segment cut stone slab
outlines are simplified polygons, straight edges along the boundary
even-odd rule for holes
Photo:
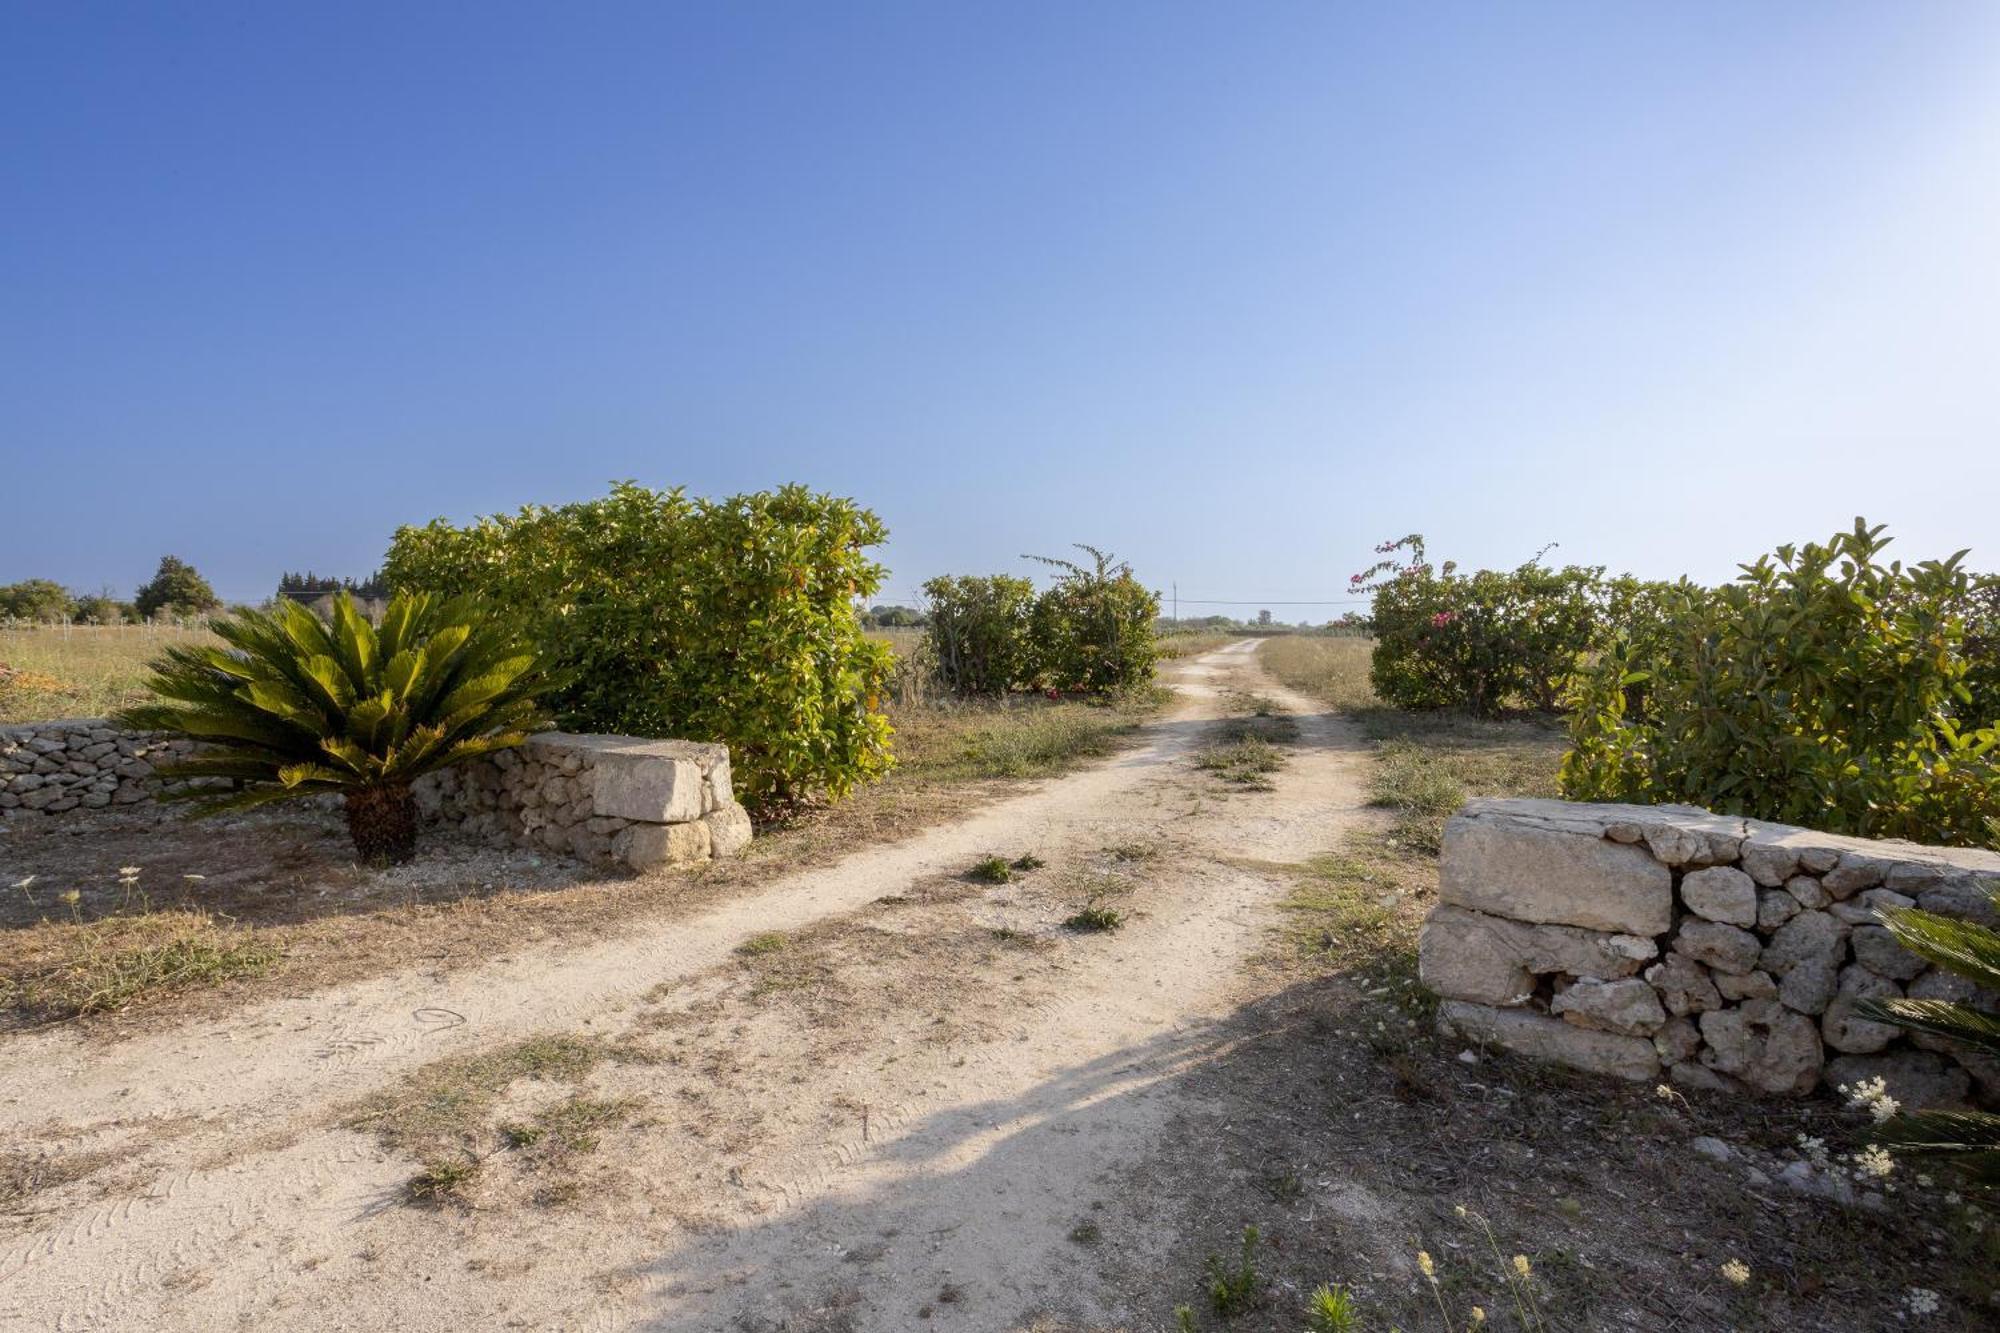
[[[1440,996],[1502,1006],[1522,1003],[1534,987],[1534,974],[1555,973],[1608,980],[1632,976],[1658,953],[1650,939],[1563,926],[1535,925],[1455,907],[1440,906],[1432,912],[1419,935],[1419,971],[1424,984]]]
[[[1640,847],[1611,841],[1600,835],[1552,829],[1533,823],[1475,813],[1481,802],[1447,822],[1440,868],[1440,897],[1443,902],[1525,921],[1576,926],[1607,932],[1651,936],[1667,933],[1672,924],[1673,898],[1671,872]]]
[[[660,865],[685,865],[708,859],[710,852],[709,826],[701,819],[673,824],[640,823],[632,825],[614,836],[613,854],[637,870]]]
[[[1744,872],[1728,866],[1713,866],[1688,872],[1681,883],[1681,899],[1690,911],[1708,920],[1740,927],[1751,927],[1757,925],[1758,901],[1755,881]]]
[[[1656,1079],[1661,1065],[1650,1039],[1586,1029],[1528,1010],[1497,1008],[1448,999],[1439,1008],[1439,1027],[1468,1039],[1483,1040],[1529,1058],[1557,1063],[1590,1072],[1637,1080]]]

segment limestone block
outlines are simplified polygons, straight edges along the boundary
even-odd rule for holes
[[[1682,954],[1670,954],[1663,962],[1647,969],[1643,977],[1660,995],[1666,1011],[1674,1016],[1683,1016],[1715,1009],[1721,1006],[1721,998],[1706,970],[1698,963]]]
[[[1553,973],[1608,979],[1633,976],[1657,951],[1651,940],[1563,926],[1533,925],[1447,905],[1434,909],[1420,934],[1419,961],[1423,982],[1439,995],[1494,1005],[1519,1004],[1533,988],[1533,973]]]
[[[1667,1016],[1655,990],[1644,981],[1634,977],[1616,981],[1580,980],[1556,995],[1551,1006],[1551,1012],[1576,1026],[1634,1036],[1649,1036],[1666,1024]]]
[[[1877,975],[1900,981],[1909,981],[1921,974],[1927,965],[1924,959],[1904,948],[1889,930],[1879,925],[1857,926],[1850,937],[1855,962]]]
[[[1758,901],[1755,882],[1744,872],[1728,866],[1712,866],[1687,873],[1681,884],[1681,900],[1690,911],[1708,920],[1743,927],[1753,926],[1757,923]]]
[[[1485,1041],[1530,1058],[1554,1062],[1591,1072],[1638,1080],[1657,1078],[1661,1063],[1650,1039],[1583,1028],[1527,1010],[1496,1008],[1450,999],[1439,1006],[1440,1028],[1469,1039]]]
[[[1811,1091],[1819,1082],[1823,1056],[1820,1034],[1810,1019],[1789,1010],[1775,1000],[1751,1000],[1736,1008],[1703,1013],[1699,1023],[1706,1047],[1701,1054],[1701,1063],[1713,1072],[1729,1075],[1762,1092],[1800,1096]]]
[[[684,865],[706,860],[710,854],[709,829],[707,823],[698,820],[673,824],[635,823],[612,837],[612,854],[635,869],[644,869],[660,865]]]
[[[709,829],[712,855],[718,859],[736,855],[749,845],[753,836],[751,820],[742,806],[730,801],[705,816],[702,821]]]
[[[1655,936],[1671,928],[1673,897],[1670,871],[1637,846],[1617,843],[1606,838],[1463,814],[1448,821],[1441,858],[1440,897],[1443,902],[1529,922],[1571,925],[1608,932]]]
[[[1827,912],[1809,910],[1803,911],[1774,932],[1761,957],[1762,969],[1782,977],[1801,963],[1814,960],[1836,962],[1844,956],[1848,926]]]
[[[1773,998],[1779,994],[1777,984],[1769,974],[1760,970],[1739,974],[1733,974],[1719,971],[1712,974],[1711,978],[1721,996],[1726,1000],[1734,1002],[1749,999]]]
[[[1734,926],[1711,920],[1687,920],[1673,941],[1673,949],[1719,972],[1747,973],[1757,966],[1763,947],[1755,935]]]
[[[1758,892],[1758,902],[1756,928],[1768,935],[1803,910],[1801,903],[1790,893],[1781,888],[1767,888]]]
[[[1827,1046],[1844,1053],[1869,1054],[1880,1051],[1900,1034],[1896,1027],[1864,1018],[1855,1013],[1856,1004],[1864,998],[1896,998],[1904,994],[1900,986],[1857,965],[1851,965],[1841,970],[1835,995],[1820,1020],[1820,1029]]]

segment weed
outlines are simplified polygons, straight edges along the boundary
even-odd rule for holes
[[[1014,860],[1011,864],[1011,868],[1016,871],[1027,872],[1042,868],[1046,863],[1043,859],[1032,853],[1026,853]]]
[[[641,1103],[634,1098],[609,1099],[574,1096],[537,1116],[537,1126],[544,1133],[537,1136],[538,1145],[553,1153],[582,1153],[596,1150],[602,1130],[627,1118]]]
[[[541,1125],[509,1122],[501,1124],[499,1131],[504,1142],[509,1148],[520,1149],[533,1147],[543,1139],[546,1131]]]
[[[573,1083],[605,1058],[620,1058],[619,1050],[601,1041],[568,1036],[548,1036],[529,1039],[470,1056],[445,1059],[411,1073],[398,1088],[375,1095],[359,1104],[345,1122],[349,1128],[374,1130],[387,1147],[433,1163],[449,1160],[452,1152],[465,1152],[484,1135],[486,1113],[510,1085],[523,1077]]]
[[[426,1160],[421,1170],[406,1183],[406,1194],[411,1202],[433,1204],[463,1201],[479,1174],[480,1166],[476,1159],[439,1157]]]
[[[1212,1307],[1219,1317],[1228,1320],[1248,1311],[1255,1304],[1262,1282],[1255,1263],[1255,1252],[1259,1237],[1258,1229],[1252,1225],[1245,1227],[1239,1261],[1233,1270],[1218,1256],[1210,1256],[1207,1262],[1209,1296]]]
[[[1110,932],[1119,929],[1124,923],[1123,915],[1115,909],[1093,904],[1079,910],[1062,923],[1066,928],[1079,933]]]
[[[781,952],[788,946],[787,936],[779,932],[764,932],[752,936],[739,945],[735,951],[739,955],[751,957]]]
[[[977,882],[992,884],[1002,884],[1012,881],[1014,870],[1006,858],[996,855],[987,857],[976,863],[967,873],[968,878]]]
[[[1086,1246],[1094,1246],[1102,1240],[1101,1229],[1094,1221],[1085,1221],[1077,1224],[1069,1233],[1068,1239],[1074,1243]]]
[[[1267,740],[1253,736],[1227,743],[1208,745],[1198,752],[1194,761],[1196,768],[1215,774],[1224,781],[1249,790],[1270,790],[1274,788],[1267,776],[1283,767],[1284,755]]]
[[[278,951],[203,911],[172,911],[106,919],[83,928],[74,938],[68,957],[53,967],[12,981],[3,988],[13,1008],[51,1017],[71,1017],[121,1010],[168,992],[264,974],[278,962]]]
[[[1359,1328],[1359,1317],[1351,1292],[1342,1285],[1322,1285],[1315,1290],[1309,1298],[1306,1310],[1306,1333],[1355,1333]]]
[[[1116,862],[1130,863],[1145,861],[1157,855],[1157,848],[1150,844],[1133,843],[1113,845],[1104,849]]]
[[[1192,1308],[1186,1305],[1175,1306],[1174,1314],[1177,1333],[1195,1333],[1196,1329],[1195,1317]]]
[[[1273,1202],[1287,1205],[1295,1202],[1302,1197],[1304,1190],[1303,1182],[1296,1173],[1289,1171],[1269,1173],[1260,1179],[1259,1186]]]

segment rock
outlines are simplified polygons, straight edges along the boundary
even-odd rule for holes
[[[1753,837],[1744,844],[1741,854],[1741,867],[1757,884],[1768,887],[1782,886],[1796,874],[1798,863],[1797,851],[1791,847],[1759,841]]]
[[[1681,954],[1672,954],[1664,961],[1646,970],[1643,977],[1660,995],[1666,1011],[1677,1017],[1719,1008],[1721,1000],[1705,969],[1693,960]]]
[[[1637,846],[1490,817],[1461,815],[1447,822],[1440,867],[1440,897],[1443,902],[1528,922],[1572,925],[1606,932],[1656,936],[1671,928],[1673,900],[1671,873]]]
[[[637,870],[664,864],[673,865],[691,864],[708,858],[710,853],[709,826],[698,820],[671,824],[635,823],[613,837],[611,841],[612,854]]]
[[[1853,1011],[1860,1000],[1901,997],[1902,991],[1898,985],[1855,964],[1841,970],[1836,992],[1820,1021],[1821,1032],[1827,1045],[1843,1053],[1868,1054],[1880,1051],[1900,1033],[1896,1027],[1860,1017]]]
[[[1738,1008],[1707,1012],[1701,1016],[1700,1027],[1706,1047],[1701,1054],[1702,1064],[1715,1072],[1729,1075],[1762,1092],[1799,1096],[1812,1090],[1819,1081],[1823,1053],[1820,1034],[1811,1020],[1770,999],[1749,1000]]]
[[[1757,924],[1758,901],[1755,882],[1747,874],[1731,867],[1719,865],[1689,872],[1681,882],[1681,900],[1690,911],[1711,921],[1746,927]]]
[[[1993,928],[2000,928],[2000,907],[1996,907],[1991,891],[1971,879],[1944,883],[1921,891],[1917,899],[1918,905],[1926,911],[1971,921]]]
[[[1636,1080],[1656,1079],[1660,1068],[1652,1043],[1644,1038],[1582,1028],[1526,1010],[1495,1008],[1448,999],[1439,1006],[1439,1024],[1444,1030],[1467,1038],[1486,1041],[1530,1058],[1554,1062],[1591,1072]]]
[[[1922,973],[1927,965],[1924,959],[1904,948],[1891,932],[1881,925],[1856,926],[1850,938],[1855,961],[1877,975],[1900,981],[1908,981]]]
[[[1762,947],[1756,936],[1744,930],[1714,920],[1700,921],[1691,920],[1684,923],[1672,944],[1674,950],[1721,972],[1746,973],[1756,966],[1762,953]]]
[[[1858,1202],[1854,1186],[1843,1176],[1815,1172],[1809,1162],[1798,1160],[1787,1165],[1779,1174],[1778,1182],[1800,1194],[1828,1199],[1846,1206],[1853,1206]]]
[[[1644,829],[1645,840],[1654,857],[1668,866],[1680,866],[1706,860],[1709,852],[1708,840],[1702,833],[1674,825],[1656,824]]]
[[[1713,1071],[1698,1061],[1689,1060],[1673,1064],[1667,1071],[1668,1080],[1678,1087],[1692,1088],[1706,1092],[1734,1095],[1742,1095],[1743,1085],[1733,1078]]]
[[[1882,884],[1890,866],[1885,860],[1855,852],[1846,852],[1840,857],[1839,864],[1822,876],[1822,885],[1835,900],[1843,900],[1862,890]]]
[[[1812,960],[1836,961],[1844,955],[1848,927],[1826,912],[1805,910],[1776,930],[1761,954],[1761,966],[1765,970],[1781,977],[1801,963]]]
[[[717,808],[726,807],[734,803],[731,761],[726,751],[714,761],[708,773],[708,784]]]
[[[743,807],[732,800],[720,806],[702,819],[710,831],[712,855],[718,859],[736,855],[751,844],[753,836],[752,822]]]
[[[1802,909],[1801,903],[1791,894],[1783,889],[1766,889],[1759,892],[1756,926],[1759,931],[1769,934],[1798,914]]]
[[[694,821],[702,815],[702,781],[696,761],[636,751],[632,752],[608,752],[598,755],[593,775],[593,814],[666,825]]]
[[[1551,1012],[1578,1026],[1633,1036],[1650,1036],[1666,1022],[1667,1016],[1654,989],[1642,979],[1629,978],[1615,981],[1579,980],[1556,996],[1551,1006]]]
[[[1873,909],[1857,901],[1834,902],[1826,909],[1827,913],[1846,925],[1851,926],[1874,924],[1878,919]]]
[[[1643,830],[1637,823],[1626,821],[1615,821],[1606,825],[1603,835],[1614,841],[1625,844],[1638,843],[1643,837]]]
[[[1686,1017],[1676,1017],[1669,1020],[1653,1036],[1654,1047],[1663,1064],[1670,1065],[1694,1058],[1700,1044],[1700,1037],[1693,1021]]]
[[[1828,1087],[1844,1095],[1851,1086],[1880,1077],[1884,1082],[1888,1092],[1905,1110],[1942,1109],[1965,1109],[1972,1080],[1965,1071],[1935,1053],[1918,1050],[1900,1050],[1881,1054],[1852,1054],[1839,1056],[1827,1064],[1823,1080]]]
[[[1877,888],[1864,891],[1859,896],[1859,901],[1879,914],[1889,909],[1903,909],[1915,906],[1915,899],[1888,888]]]
[[[1712,974],[1712,980],[1718,991],[1725,1000],[1734,1001],[1775,997],[1778,993],[1777,984],[1768,973],[1759,970],[1741,974],[1733,974],[1719,971]]]
[[[1699,1136],[1689,1141],[1688,1145],[1691,1151],[1719,1162],[1727,1162],[1733,1159],[1735,1155],[1734,1151],[1726,1142],[1711,1136]]]
[[[1816,1016],[1824,1012],[1833,998],[1837,987],[1839,964],[1831,959],[1816,958],[1797,965],[1785,975],[1779,985],[1779,999],[1788,1007],[1802,1014]]]

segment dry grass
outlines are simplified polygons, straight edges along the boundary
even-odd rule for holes
[[[1284,684],[1342,710],[1356,712],[1381,706],[1368,681],[1373,641],[1367,638],[1324,636],[1284,636],[1266,639],[1259,647],[1259,657],[1266,669]]]
[[[271,942],[202,910],[178,909],[75,923],[73,929],[57,932],[57,950],[19,971],[0,975],[0,1008],[10,1008],[29,1019],[48,1020],[119,1011],[166,994],[264,975],[278,962],[278,952]]]
[[[0,724],[106,715],[115,709],[143,701],[148,695],[142,684],[148,662],[172,644],[218,641],[206,629],[181,629],[168,626],[79,626],[0,627],[0,664],[21,674],[0,682]]]
[[[1156,650],[1159,660],[1166,661],[1194,656],[1213,651],[1237,640],[1243,636],[1228,634],[1190,632],[1161,634],[1156,640]]]

